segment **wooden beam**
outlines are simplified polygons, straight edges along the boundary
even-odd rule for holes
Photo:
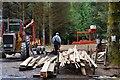
[[[53,72],[54,70],[55,63],[50,63],[53,62],[56,58],[57,60],[57,56],[52,56],[54,57],[48,58],[50,59],[46,61],[43,66],[41,70],[40,69],[40,73],[41,77],[48,77],[48,72]]]
[[[45,62],[41,70],[40,71],[40,76],[46,78],[48,76],[47,71],[49,67],[50,63],[50,61],[46,62]]]
[[[73,49],[74,53],[74,58],[75,60],[74,61],[80,62],[80,59],[82,59],[82,57],[78,51],[77,52],[76,46],[76,44]]]
[[[50,63],[49,67],[47,71],[54,72],[55,65],[55,61],[54,63]]]
[[[57,59],[57,56],[52,56],[54,57],[50,58],[50,62],[52,62]]]
[[[28,65],[28,67],[31,67],[32,68],[35,64],[38,59],[40,59],[40,56],[37,57],[32,59]]]
[[[28,58],[23,62],[20,64],[20,67],[26,67],[33,58],[34,57],[30,57]]]
[[[78,70],[78,66],[75,62],[75,66]]]
[[[82,75],[86,75],[86,72],[85,67],[81,67],[81,71]]]
[[[104,50],[104,52],[100,52],[97,54],[101,55],[97,58],[99,59],[104,56],[105,52]]]
[[[42,58],[37,62],[37,66],[39,66],[44,63],[45,63],[45,61],[50,57],[47,56],[43,58]]]
[[[82,51],[82,53],[84,53],[87,59],[92,63],[95,68],[99,67],[95,64],[95,63],[89,56],[86,51]]]
[[[81,62],[80,61],[80,65],[83,67],[85,67],[85,64]]]

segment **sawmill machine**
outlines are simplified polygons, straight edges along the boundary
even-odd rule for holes
[[[93,36],[93,35],[96,31],[96,26],[95,25],[91,25],[90,27],[91,28],[87,30],[89,31],[81,31],[77,32],[77,41],[73,41],[72,44],[96,44],[96,41],[94,37]],[[79,40],[79,35],[83,35],[81,34],[87,35],[88,39],[83,39]]]

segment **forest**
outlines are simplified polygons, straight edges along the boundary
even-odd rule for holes
[[[62,39],[62,44],[66,44],[68,43],[68,39],[70,44],[73,42],[71,41],[76,41],[76,35],[77,31],[87,31],[90,27],[90,25],[96,25],[97,29],[97,32],[95,33],[102,33],[102,38],[105,39],[106,39],[107,26],[108,16],[108,7],[109,7],[107,2],[69,2],[4,2],[3,5],[3,10],[2,15],[3,13],[3,19],[8,19],[6,18],[15,19],[21,19],[24,23],[25,25],[29,23],[32,20],[30,19],[34,19],[36,32],[38,38],[43,38],[43,29],[44,31],[46,44],[52,44],[51,39],[54,34],[54,33],[59,32]],[[94,36],[96,36],[95,34]]]

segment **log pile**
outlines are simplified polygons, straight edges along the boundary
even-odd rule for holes
[[[97,67],[97,66],[94,61],[94,60],[90,58],[90,57],[87,53],[86,51],[78,51],[76,48],[76,44],[73,49],[68,49],[68,51],[64,51],[61,53],[59,53],[59,62],[61,62],[60,66],[62,67],[66,65],[64,64],[70,64],[74,63],[76,68],[80,68],[83,75],[87,75],[86,74],[85,68],[86,64],[89,64],[90,67],[92,67],[92,64],[96,69]]]

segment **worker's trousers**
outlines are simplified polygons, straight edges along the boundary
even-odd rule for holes
[[[58,54],[59,45],[54,45],[54,50],[55,48],[54,55],[56,55]]]

